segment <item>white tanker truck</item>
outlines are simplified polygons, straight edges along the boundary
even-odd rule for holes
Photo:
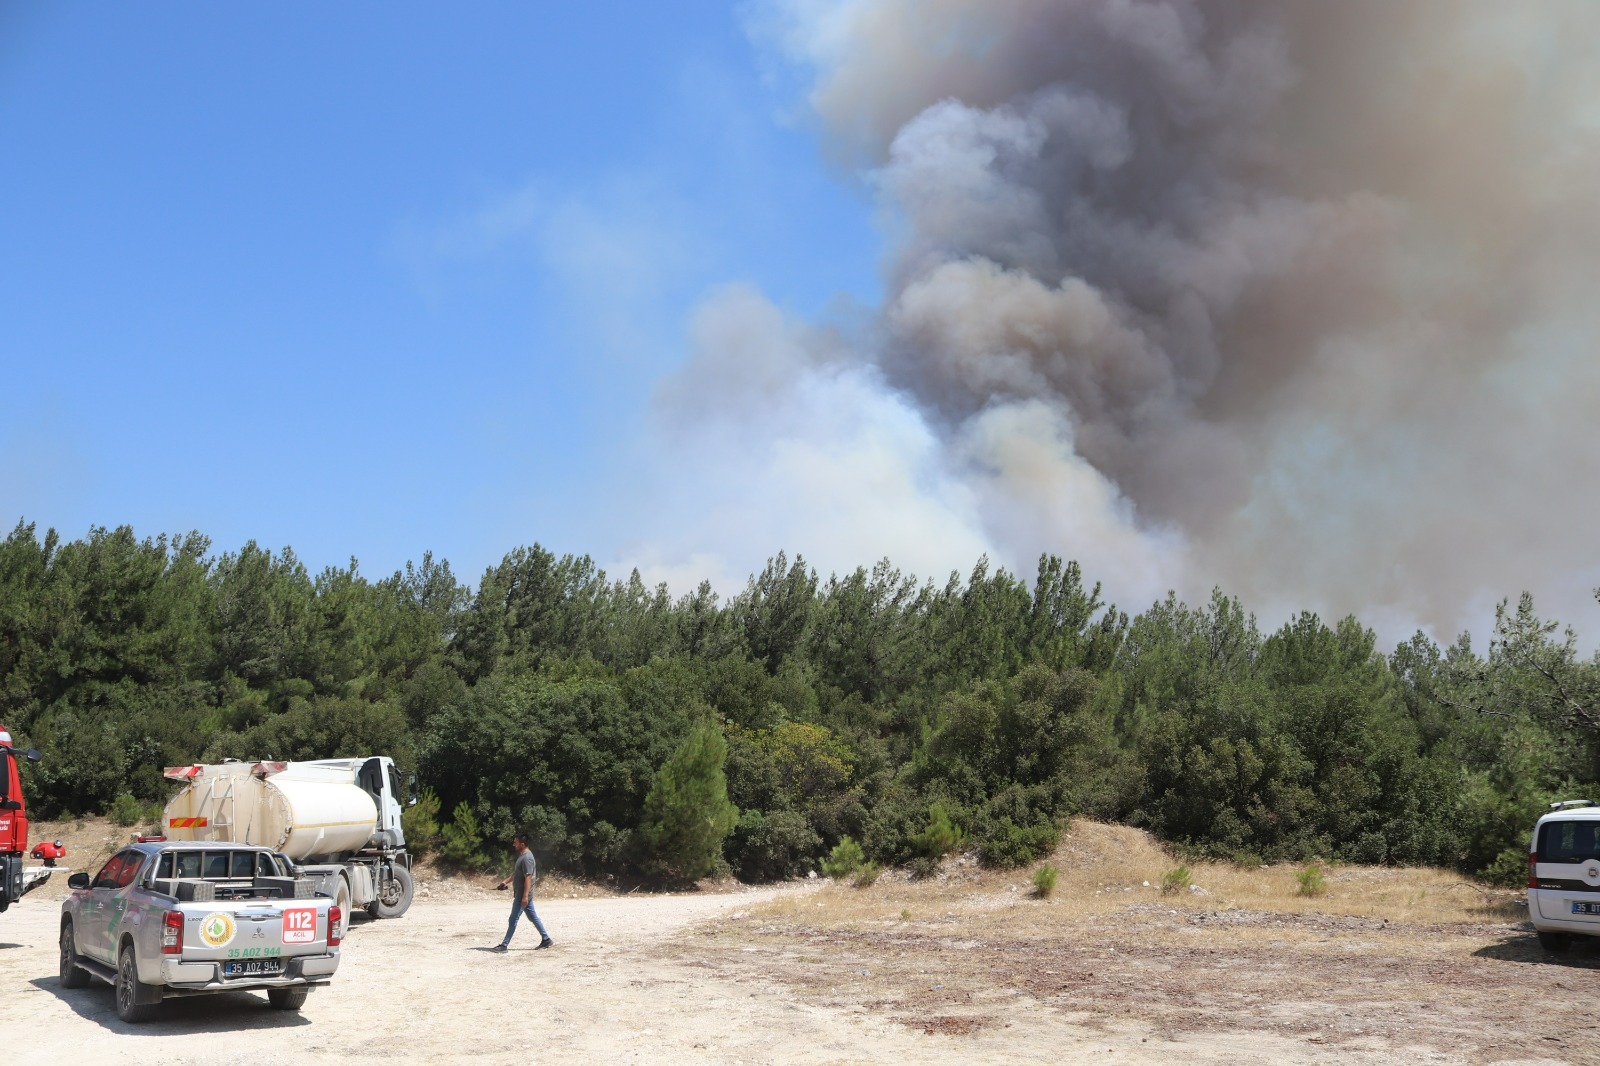
[[[185,784],[164,809],[164,833],[167,839],[251,844],[268,847],[293,861],[298,876],[313,880],[316,890],[338,902],[347,925],[352,907],[366,907],[374,918],[398,918],[412,903],[411,857],[406,849],[402,824],[403,808],[415,802],[415,775],[401,776],[390,758],[380,756],[292,762],[230,760],[220,764],[165,768],[165,777]]]

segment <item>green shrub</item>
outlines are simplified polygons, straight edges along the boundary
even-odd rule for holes
[[[728,841],[727,850],[732,866],[743,880],[757,882],[786,878],[803,874],[813,856],[822,849],[823,840],[812,828],[804,815],[797,812],[781,810],[766,814],[759,810],[750,809],[741,812],[740,819]]]
[[[844,836],[821,864],[822,872],[832,878],[841,879],[856,871],[864,862],[864,853],[859,844],[850,836]]]
[[[908,872],[913,879],[922,880],[933,877],[938,872],[940,861],[938,857],[919,855],[909,860],[906,865]]]
[[[727,746],[720,727],[709,720],[695,727],[655,774],[645,801],[636,837],[642,852],[642,864],[646,873],[662,882],[679,883],[691,882],[715,873],[724,841],[738,822],[739,810],[728,800],[724,769]]]
[[[483,850],[483,836],[471,806],[463,800],[455,809],[450,822],[440,827],[441,844],[440,856],[445,862],[467,869],[482,869],[488,865],[488,859]]]
[[[965,838],[959,827],[955,826],[943,804],[936,803],[929,809],[929,818],[924,829],[913,836],[912,843],[918,855],[935,861],[958,848]]]
[[[1326,885],[1320,864],[1312,863],[1296,874],[1299,895],[1314,897],[1319,896],[1326,891]]]
[[[1034,893],[1038,898],[1046,898],[1051,895],[1057,885],[1058,871],[1050,864],[1046,863],[1040,866],[1033,875],[1032,882]]]
[[[1044,821],[1025,826],[1019,825],[1008,818],[1002,818],[991,833],[980,845],[980,857],[987,865],[1017,867],[1028,865],[1054,849],[1059,840],[1059,830],[1053,821]]]
[[[1161,888],[1162,894],[1173,894],[1187,890],[1191,885],[1191,875],[1188,867],[1181,864],[1173,869],[1166,872],[1162,879]]]
[[[865,862],[856,868],[852,884],[857,888],[869,887],[877,881],[881,874],[881,866],[875,862]]]
[[[134,798],[130,793],[124,791],[117,794],[108,811],[108,818],[118,826],[133,826],[146,819],[148,811],[147,807]]]
[[[420,855],[436,848],[440,842],[441,830],[438,820],[442,802],[431,787],[423,790],[414,804],[404,809],[402,816],[402,827],[408,850]]]

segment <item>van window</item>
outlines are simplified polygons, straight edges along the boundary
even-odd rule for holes
[[[1588,821],[1557,821],[1545,823],[1542,829],[1537,854],[1540,862],[1575,864],[1600,857],[1600,822]]]

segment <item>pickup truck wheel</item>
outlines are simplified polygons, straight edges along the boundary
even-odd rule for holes
[[[403,915],[412,903],[414,895],[414,882],[409,870],[396,862],[391,868],[391,877],[384,884],[377,899],[370,906],[369,911],[374,918],[384,919],[397,918]]]
[[[75,950],[74,934],[72,925],[70,921],[63,923],[60,936],[59,971],[60,985],[65,988],[74,989],[86,987],[90,980],[90,974],[77,965],[78,956]]]
[[[125,1022],[136,1023],[148,1020],[155,1014],[159,1002],[139,1002],[152,994],[152,988],[138,979],[135,951],[130,944],[120,951],[116,979],[114,985],[117,1015]]]
[[[306,986],[293,987],[272,988],[267,991],[269,1001],[272,1007],[279,1010],[292,1011],[297,1011],[301,1009],[306,1001],[309,991]]]

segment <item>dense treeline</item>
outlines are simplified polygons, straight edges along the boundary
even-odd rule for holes
[[[968,576],[922,584],[886,563],[823,580],[801,560],[778,555],[727,603],[705,585],[678,599],[639,580],[612,581],[589,560],[519,547],[470,588],[432,556],[376,582],[351,565],[311,574],[289,549],[215,553],[201,534],[141,540],[125,527],[66,543],[21,523],[0,546],[0,721],[47,756],[29,772],[39,814],[88,813],[165,799],[161,766],[228,757],[303,758],[390,752],[432,791],[416,830],[438,809],[445,852],[463,861],[524,825],[547,861],[585,871],[698,877],[706,865],[683,855],[708,846],[742,878],[774,878],[809,869],[847,836],[878,862],[925,864],[964,839],[992,863],[1025,863],[1053,845],[1061,818],[1074,812],[1134,823],[1194,852],[1243,858],[1447,864],[1490,877],[1515,877],[1525,862],[1525,832],[1545,800],[1594,793],[1600,771],[1600,661],[1579,659],[1570,638],[1536,617],[1529,598],[1503,612],[1486,655],[1463,638],[1443,649],[1420,635],[1386,655],[1353,617],[1330,625],[1308,613],[1265,636],[1241,603],[1219,592],[1199,608],[1169,598],[1132,617],[1104,603],[1073,563],[1043,558],[1032,584],[980,560]]]

